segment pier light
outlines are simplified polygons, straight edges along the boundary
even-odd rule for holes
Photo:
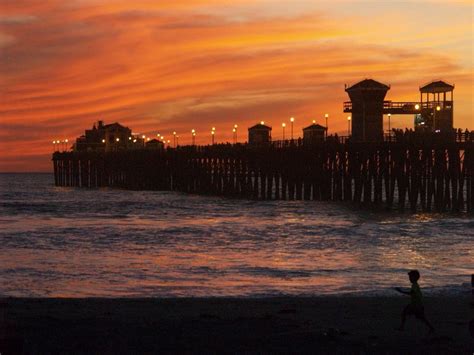
[[[282,124],[282,139],[284,142],[285,138],[285,132],[286,124],[284,121]]]
[[[349,116],[347,117],[348,125],[348,136],[350,136],[350,128],[351,116]]]
[[[52,144],[56,144],[56,141],[54,140],[53,139]]]
[[[150,141],[150,138],[147,138],[147,141]]]
[[[129,140],[132,140],[132,137],[130,135]]]
[[[438,105],[436,108],[437,111],[440,111],[441,109],[442,108]]]
[[[325,133],[326,131],[326,136],[327,138],[328,130],[328,121],[329,115],[327,112],[325,115],[326,124],[326,128]]]
[[[142,139],[145,139],[147,137],[144,135],[142,135]]]
[[[120,138],[116,138],[116,142],[119,142],[120,140]]]
[[[134,138],[133,143],[136,143],[137,141],[137,139],[135,139]]]
[[[102,139],[102,143],[105,143],[105,139]]]
[[[312,122],[314,124],[316,124],[316,120],[313,119]]]
[[[263,125],[266,123],[263,121],[261,121],[260,124]]]
[[[293,129],[295,118],[293,117],[290,118],[291,126],[291,140],[293,140],[293,131],[294,131]]]
[[[191,132],[192,133],[194,134],[195,133],[195,129],[192,129]]]
[[[388,113],[388,131],[390,135],[391,129],[391,113]]]
[[[211,134],[214,135],[215,133],[215,131],[211,130]]]
[[[68,139],[65,139],[65,142],[68,143]]]
[[[237,142],[237,131],[238,125],[236,124],[234,124],[233,129],[233,141],[235,145]]]
[[[420,109],[420,105],[418,104],[416,104],[415,107],[416,110],[419,110]]]

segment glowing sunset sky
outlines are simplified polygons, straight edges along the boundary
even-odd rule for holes
[[[52,139],[76,138],[100,118],[109,123],[117,121],[140,133],[169,135],[174,129],[180,133],[180,143],[185,144],[191,141],[190,129],[195,128],[198,132],[197,143],[209,143],[210,127],[217,126],[217,141],[232,141],[232,124],[239,123],[239,140],[245,140],[247,126],[262,120],[274,127],[273,137],[281,138],[281,123],[291,116],[296,116],[295,130],[299,132],[314,119],[323,124],[325,111],[330,114],[329,132],[346,133],[346,115],[342,111],[342,102],[348,100],[344,85],[369,77],[391,85],[387,100],[419,100],[418,87],[434,79],[442,79],[455,84],[455,127],[474,129],[473,110],[473,7],[471,1],[333,1],[179,0],[169,1],[81,0],[0,0],[0,171],[51,171]],[[412,127],[413,116],[395,117],[391,119],[394,127]]]

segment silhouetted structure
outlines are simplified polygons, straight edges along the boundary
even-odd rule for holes
[[[313,123],[310,126],[303,128],[303,140],[304,144],[312,144],[320,142],[324,142],[327,129],[327,128],[318,124]]]
[[[152,140],[146,142],[146,148],[149,149],[161,150],[164,149],[164,144],[163,142],[156,139],[152,139]]]
[[[271,127],[266,125],[262,122],[260,123],[255,125],[249,128],[248,129],[249,138],[248,139],[249,144],[256,145],[266,144],[271,142],[271,132],[272,128]]]
[[[285,144],[276,142],[260,145],[244,144],[240,145],[218,144],[207,146],[183,146],[158,150],[149,149],[102,152],[57,152],[53,154],[55,184],[61,186],[100,187],[104,186],[134,189],[167,190],[258,199],[292,199],[349,201],[379,206],[405,208],[408,204],[413,211],[473,211],[474,185],[474,141],[460,141],[441,139],[440,135],[431,134],[431,139],[413,139],[408,135],[395,142],[342,142],[334,137],[318,145],[306,145],[300,140]]]
[[[352,101],[344,103],[344,112],[352,112],[352,136],[354,141],[377,141],[381,139],[383,132],[383,115],[413,115],[415,128],[418,131],[443,133],[450,134],[453,129],[453,94],[454,86],[441,81],[435,81],[420,88],[420,102],[396,102],[389,100],[384,100],[386,93],[391,87],[371,79],[366,79],[346,89]]]
[[[415,129],[427,130],[445,132],[450,132],[453,128],[453,95],[454,85],[450,85],[443,81],[434,81],[420,88],[420,104],[421,112],[415,118]]]
[[[94,124],[92,129],[85,131],[85,135],[78,137],[74,145],[73,150],[78,151],[109,151],[130,148],[132,132],[129,128],[116,123],[104,125],[103,121],[98,121],[97,126]]]
[[[383,136],[383,117],[384,99],[390,87],[372,79],[366,79],[345,89],[351,99],[352,125],[352,136],[355,141],[380,141]]]
[[[259,199],[292,199],[350,201],[392,208],[395,203],[403,210],[408,202],[413,212],[420,208],[424,211],[473,211],[474,183],[474,137],[473,132],[452,129],[452,86],[443,82],[434,82],[421,88],[421,102],[401,102],[383,101],[390,87],[371,79],[366,79],[346,89],[352,101],[344,103],[344,112],[352,112],[352,137],[340,137],[336,134],[324,138],[327,128],[316,124],[304,128],[304,139],[271,142],[271,127],[261,123],[249,128],[249,144],[213,144],[209,146],[194,146],[181,146],[164,149],[163,142],[152,140],[147,143],[132,136],[129,129],[118,124],[104,126],[101,122],[83,137],[79,138],[74,152],[53,153],[55,184],[61,186],[100,187],[104,186],[137,189],[169,190]],[[394,130],[385,138],[383,134],[383,114],[420,114],[429,120],[432,107],[438,112],[445,111],[425,125],[443,128],[440,132],[429,130]],[[446,97],[446,93],[451,93],[450,101]],[[103,141],[104,147],[97,149]]]

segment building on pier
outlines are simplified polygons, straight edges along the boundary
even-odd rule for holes
[[[103,121],[98,121],[98,123],[93,125],[92,129],[86,130],[84,135],[77,138],[73,149],[76,151],[111,151],[129,148],[128,147],[133,144],[132,137],[132,133],[130,129],[118,123],[104,125]]]
[[[344,89],[351,99],[351,104],[350,111],[344,112],[352,112],[352,136],[354,141],[379,141],[383,139],[383,117],[384,99],[390,86],[381,83],[372,79],[366,79]]]
[[[145,145],[146,149],[159,150],[163,150],[164,148],[164,144],[163,142],[156,139],[151,139],[153,140],[147,141]]]
[[[419,130],[438,131],[443,133],[452,131],[453,127],[453,95],[454,85],[451,85],[443,81],[434,81],[426,85],[420,87],[420,112],[415,115],[415,129]]]
[[[248,129],[248,140],[249,144],[256,145],[266,144],[271,142],[271,134],[272,128],[269,126],[265,125],[263,121],[249,128]]]
[[[314,144],[319,142],[323,142],[325,139],[326,133],[328,128],[315,123],[314,123],[309,126],[304,128],[303,129],[303,143],[306,144]]]
[[[386,114],[388,118],[388,131],[391,131],[390,122],[391,115],[408,115],[414,118],[414,128],[418,131],[438,132],[448,134],[453,132],[453,94],[454,86],[442,81],[434,81],[420,88],[420,101],[404,102],[396,102],[385,99],[386,93],[391,87],[371,79],[366,79],[351,86],[346,86],[345,90],[352,101],[344,102],[343,112],[352,113],[351,121],[352,125],[352,140],[357,141],[380,141],[383,136],[383,119]]]

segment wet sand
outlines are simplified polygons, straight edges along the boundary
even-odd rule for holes
[[[224,298],[150,299],[30,299],[14,298],[2,299],[0,307],[0,351],[3,355],[20,351],[25,354],[118,354],[141,353],[247,353],[251,352],[292,353],[434,353],[473,354],[474,341],[469,332],[469,323],[474,317],[471,299],[468,295],[461,297],[426,297],[425,302],[426,314],[436,328],[435,334],[428,336],[425,326],[413,318],[409,318],[404,332],[397,331],[400,313],[409,298],[397,297],[329,297],[295,298],[234,299]]]

